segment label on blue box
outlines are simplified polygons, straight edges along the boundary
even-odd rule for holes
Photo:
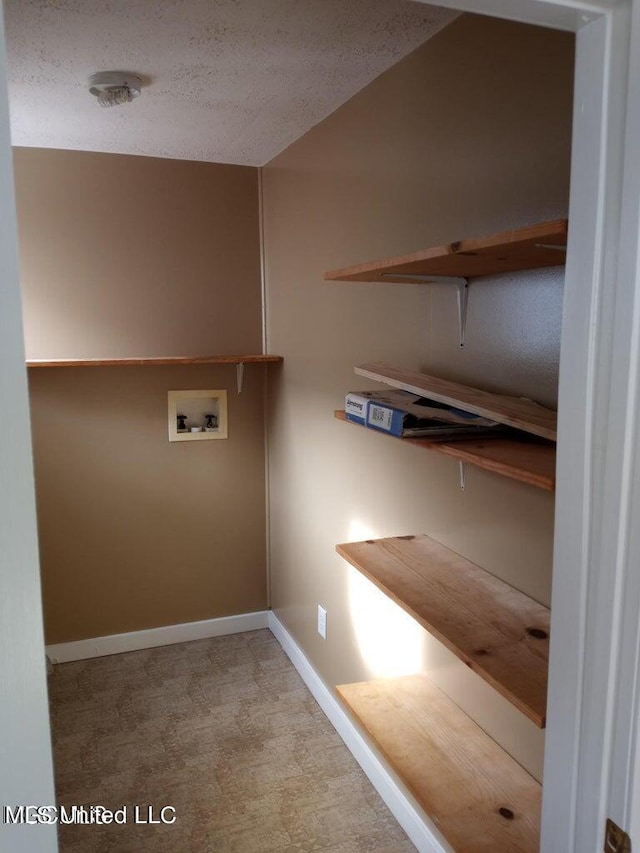
[[[383,430],[392,434],[401,436],[406,413],[383,406],[370,400],[367,412],[367,425],[374,428]]]
[[[364,425],[366,424],[368,405],[369,401],[367,397],[359,393],[350,393],[346,395],[345,404],[345,414],[348,419]]]

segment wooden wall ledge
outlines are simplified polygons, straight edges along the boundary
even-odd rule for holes
[[[446,455],[452,458],[547,491],[555,491],[556,448],[554,443],[546,442],[524,441],[507,438],[490,437],[481,439],[458,439],[454,441],[436,440],[425,438],[399,438],[348,420],[343,409],[334,412],[336,418],[360,429],[366,429],[369,434],[391,439]]]
[[[233,356],[181,356],[102,359],[30,359],[25,362],[28,368],[82,367],[145,366],[200,365],[225,364],[274,363],[283,362],[283,357],[276,355],[235,355]]]
[[[419,251],[406,255],[371,262],[326,272],[324,278],[329,281],[389,282],[404,283],[413,280],[417,282],[422,278],[427,284],[430,277],[437,276],[469,278],[537,268],[564,265],[568,225],[567,220],[561,219],[478,238],[472,238]]]

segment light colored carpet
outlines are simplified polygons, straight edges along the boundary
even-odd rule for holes
[[[49,681],[58,802],[64,805],[101,805],[113,810],[128,806],[126,825],[69,825],[60,827],[61,853],[291,853],[319,851],[334,853],[409,853],[415,850],[341,741],[271,633],[265,630],[55,666]],[[154,806],[154,817],[164,805],[174,806],[177,818],[173,825],[134,824],[133,806]]]

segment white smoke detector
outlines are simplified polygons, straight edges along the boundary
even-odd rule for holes
[[[90,93],[96,97],[99,105],[103,107],[110,107],[128,103],[140,95],[141,87],[141,80],[139,76],[125,72],[110,71],[108,72],[97,72],[91,75],[88,82]]]

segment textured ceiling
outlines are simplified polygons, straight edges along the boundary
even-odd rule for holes
[[[99,151],[253,165],[265,163],[381,73],[448,23],[455,13],[407,0],[5,0],[12,138],[15,145]],[[146,82],[141,97],[129,105],[100,109],[85,84],[90,72],[116,69],[140,73]]]

